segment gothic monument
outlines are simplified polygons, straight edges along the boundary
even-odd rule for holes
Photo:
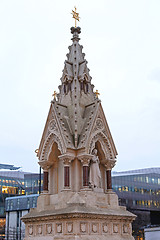
[[[72,41],[67,58],[65,62],[58,95],[54,94],[54,98],[51,104],[37,155],[39,159],[39,164],[43,170],[43,190],[38,199],[37,208],[31,209],[29,213],[22,218],[25,224],[25,240],[113,240],[133,240],[131,223],[136,217],[125,209],[127,208],[118,205],[118,196],[112,191],[111,176],[111,171],[115,164],[117,153],[102,107],[101,102],[98,97],[98,92],[93,92],[94,86],[92,83],[84,53],[82,53],[82,45],[79,44],[79,35],[81,31],[80,27],[71,27],[71,33],[73,34]]]

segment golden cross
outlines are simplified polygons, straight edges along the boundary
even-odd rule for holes
[[[77,8],[76,10],[76,7],[73,8],[75,8],[75,12],[73,9],[72,11],[71,15],[72,13],[74,20],[75,18],[75,29],[76,27],[76,21],[78,20],[79,21],[80,16],[79,18],[79,13],[76,12]]]
[[[57,94],[55,90],[54,93],[51,95],[54,96],[54,100],[56,100],[56,99]]]
[[[99,93],[97,89],[95,93],[97,98],[99,97],[97,96],[101,94]]]

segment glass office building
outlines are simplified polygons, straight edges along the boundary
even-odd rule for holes
[[[39,195],[37,194],[30,194],[32,195],[19,196],[6,198],[5,204],[6,216],[6,220],[5,239],[8,240],[23,240],[25,236],[25,224],[21,221],[21,217],[22,217],[29,212],[30,208],[35,208],[37,205],[37,199]]]
[[[112,183],[113,189],[118,195],[120,204],[126,206],[128,210],[132,212],[137,215],[137,219],[134,221],[133,226],[134,235],[137,240],[143,239],[143,227],[150,225],[160,225],[160,168],[147,168],[149,169],[131,170],[132,171],[114,172],[112,174]]]
[[[6,221],[5,210],[5,201],[6,197],[10,197],[24,194],[24,175],[22,172],[14,171],[0,171],[0,239],[3,239],[5,235],[5,225]]]
[[[5,225],[6,221],[5,204],[5,200],[7,197],[11,197],[25,195],[35,194],[39,194],[39,191],[42,190],[40,186],[42,186],[43,182],[43,176],[42,174],[41,185],[39,184],[40,182],[40,177],[38,173],[30,173],[19,171],[18,172],[19,167],[14,167],[13,165],[1,164],[0,165],[0,239],[6,238],[5,237]]]

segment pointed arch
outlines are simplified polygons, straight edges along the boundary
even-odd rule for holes
[[[62,142],[58,136],[54,133],[50,133],[46,140],[45,141],[44,145],[43,146],[41,161],[47,161],[51,151],[52,151],[52,147],[55,141],[56,144],[57,143],[58,148],[62,155],[64,152],[64,150],[61,142]]]
[[[109,140],[106,135],[102,132],[97,132],[99,133],[96,133],[90,138],[88,151],[90,151],[87,153],[91,154],[93,150],[96,146],[96,142],[99,142],[101,146],[103,153],[104,151],[105,159],[107,160],[114,159],[114,158],[111,148]]]

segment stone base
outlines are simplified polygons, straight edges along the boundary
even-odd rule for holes
[[[131,223],[125,219],[121,218],[115,219],[111,216],[105,217],[99,216],[95,216],[83,214],[73,214],[69,216],[62,215],[54,219],[50,216],[46,216],[38,219],[40,221],[33,221],[26,224],[26,235],[25,240],[29,240],[33,239],[36,240],[40,239],[55,240],[84,240],[126,240],[133,240]]]
[[[38,204],[36,209],[33,209],[21,219],[25,222],[26,229],[25,234],[25,240],[37,240],[41,239],[48,240],[133,240],[132,233],[132,229],[131,222],[135,219],[135,215],[132,214],[126,211],[125,207],[118,206],[118,199],[116,194],[112,192],[104,194],[105,193],[85,191],[77,193],[72,192],[63,192],[59,194],[55,195],[41,195],[38,199]]]

